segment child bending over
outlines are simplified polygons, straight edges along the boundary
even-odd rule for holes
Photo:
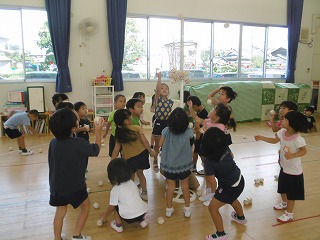
[[[32,127],[30,122],[38,119],[39,115],[38,111],[34,109],[35,110],[31,110],[27,113],[23,111],[13,112],[10,113],[11,116],[9,118],[5,123],[4,121],[4,133],[11,139],[17,138],[17,143],[19,150],[19,154],[20,152],[22,156],[32,155],[34,151],[26,149],[26,147],[24,137],[22,133],[18,130],[18,126],[22,126],[22,125],[26,126],[26,128],[34,134],[38,135],[40,138],[40,134]]]
[[[115,219],[110,222],[111,229],[112,228],[119,233],[123,231],[122,220],[128,223],[140,222],[140,226],[143,228],[148,225],[147,212],[147,204],[140,198],[138,189],[134,182],[131,179],[132,171],[128,163],[125,159],[121,158],[117,158],[112,160],[109,164],[107,168],[108,178],[113,187],[111,188],[110,196],[109,205],[107,209],[103,214],[101,219],[102,223],[106,222],[108,216],[113,213],[115,218]]]

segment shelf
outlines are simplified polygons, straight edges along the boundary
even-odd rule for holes
[[[96,104],[96,107],[111,107],[114,105],[111,103],[109,104]]]
[[[96,94],[96,98],[111,98],[114,96],[111,94]]]

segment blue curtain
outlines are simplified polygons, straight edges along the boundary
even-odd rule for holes
[[[120,91],[124,90],[123,79],[121,71],[122,71],[122,67],[124,51],[125,32],[126,20],[127,4],[127,0],[107,0],[107,16],[108,22],[109,40],[109,44],[113,66],[112,74],[111,76],[115,91]]]
[[[48,17],[48,21],[49,29],[51,37],[53,49],[58,69],[58,73],[56,79],[56,92],[61,93],[72,92],[72,88],[69,68],[68,63],[69,54],[70,36],[70,18],[71,0],[45,0],[46,9]]]
[[[299,42],[300,30],[302,16],[303,6],[304,0],[288,0],[287,3],[287,14],[288,36],[288,56],[287,67],[286,82],[289,83],[293,83],[295,82],[295,78],[294,74],[296,66],[296,61],[298,45]]]

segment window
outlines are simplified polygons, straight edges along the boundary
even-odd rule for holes
[[[162,70],[162,78],[168,78],[168,73],[173,67],[180,68],[180,41],[182,36],[184,40],[183,49],[183,55],[184,69],[189,71],[189,78],[194,79],[269,79],[278,79],[285,78],[287,55],[288,33],[287,28],[283,27],[264,26],[251,24],[237,23],[225,23],[212,21],[190,20],[186,19],[183,23],[184,28],[181,34],[182,20],[150,17],[141,18],[137,17],[127,17],[127,22],[125,46],[125,56],[123,66],[123,76],[125,80],[146,79],[156,79],[155,74],[157,69]]]
[[[214,23],[213,51],[212,70],[213,74],[212,75],[213,78],[236,78],[238,77],[239,49],[239,42],[240,24],[218,23]],[[241,58],[242,62],[245,59]]]
[[[7,81],[18,80],[25,81],[34,80],[41,81],[56,80],[57,68],[55,63],[48,26],[46,11],[40,10],[19,9],[15,10],[7,9],[0,9],[0,81]]]

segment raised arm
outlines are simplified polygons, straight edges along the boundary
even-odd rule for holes
[[[219,87],[215,89],[211,92],[209,94],[207,97],[209,99],[210,99],[213,105],[217,105],[218,103],[216,99],[213,97],[220,91],[220,87]]]

